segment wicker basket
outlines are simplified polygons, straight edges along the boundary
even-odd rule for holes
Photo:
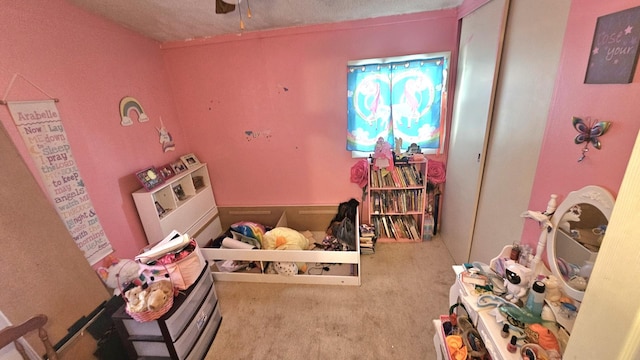
[[[136,312],[130,311],[128,302],[126,302],[125,309],[126,313],[130,316],[135,320],[139,322],[146,322],[155,320],[159,318],[165,314],[170,310],[173,305],[173,300],[174,296],[170,296],[166,302],[163,307],[154,311],[150,311]]]
[[[125,296],[125,292],[120,288],[121,295],[125,302],[125,312],[135,320],[139,322],[146,322],[155,320],[159,318],[168,312],[171,308],[173,306],[174,298],[177,293],[176,288],[170,276],[166,275],[167,280],[159,280],[162,281],[169,281],[174,292],[168,298],[164,305],[160,308],[155,310],[150,310],[139,312],[135,312],[130,310],[130,304],[128,300]],[[117,283],[120,285],[120,282]]]

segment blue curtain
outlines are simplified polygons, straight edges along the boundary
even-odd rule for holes
[[[377,139],[381,137],[395,147],[395,138],[401,138],[403,150],[413,143],[425,149],[438,149],[440,144],[441,108],[445,63],[445,58],[426,59],[384,64],[349,66],[347,78],[348,85],[347,150],[369,152],[374,150]]]

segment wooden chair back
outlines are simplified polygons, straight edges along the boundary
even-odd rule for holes
[[[48,335],[44,327],[48,320],[47,316],[43,314],[39,314],[21,323],[23,324],[9,326],[0,330],[0,348],[2,348],[12,343],[13,343],[18,351],[25,360],[29,360],[30,359],[21,343],[17,340],[32,331],[38,330],[39,337],[43,343],[46,350],[46,354],[49,360],[58,360],[58,357],[48,337]]]

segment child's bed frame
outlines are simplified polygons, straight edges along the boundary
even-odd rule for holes
[[[360,272],[359,221],[356,215],[356,251],[326,251],[322,249],[308,250],[268,250],[224,249],[211,247],[211,241],[205,241],[202,236],[196,237],[198,241],[203,257],[212,264],[218,260],[231,260],[259,262],[264,264],[271,261],[300,262],[306,262],[309,268],[319,270],[311,274],[304,274],[289,276],[274,274],[266,274],[260,271],[259,267],[249,271],[241,270],[234,272],[228,272],[220,271],[215,265],[211,267],[215,281],[232,281],[278,283],[312,284],[333,285],[361,285]],[[273,206],[251,207],[219,207],[219,216],[214,219],[212,227],[218,229],[216,236],[229,229],[231,224],[241,221],[250,221],[273,227],[285,226],[303,232],[308,230],[314,234],[315,242],[320,243],[324,237],[326,229],[337,212],[338,206],[319,206]]]

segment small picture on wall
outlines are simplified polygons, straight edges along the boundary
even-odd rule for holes
[[[146,190],[150,190],[164,182],[163,178],[155,167],[150,167],[136,173],[136,176],[138,180],[143,186]]]
[[[188,154],[181,157],[181,159],[188,168],[192,168],[197,166],[201,164],[200,163],[196,156],[192,153],[190,154]]]
[[[188,169],[187,168],[183,162],[181,161],[183,160],[178,160],[172,163],[171,164],[171,168],[173,169],[174,173],[174,174],[178,174]]]
[[[167,164],[160,167],[159,171],[164,180],[171,178],[175,175],[175,173],[171,165],[172,164]]]

